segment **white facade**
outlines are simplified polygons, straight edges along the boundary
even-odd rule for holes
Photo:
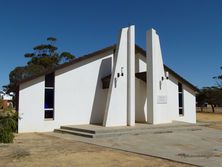
[[[107,53],[100,55],[95,58],[89,59],[83,62],[80,62],[71,66],[62,69],[55,72],[55,110],[60,112],[55,113],[55,120],[58,120],[59,125],[82,124],[86,124],[93,123],[102,124],[104,115],[106,101],[108,90],[106,89],[101,89],[102,87],[101,79],[111,73],[113,52],[107,52]],[[64,97],[67,99],[64,102]]]
[[[158,36],[154,30],[149,31],[151,36],[148,36],[148,49],[147,54],[136,47],[135,49],[135,40],[134,25],[121,30],[118,46],[109,47],[101,51],[96,52],[74,61],[68,65],[58,68],[54,72],[55,76],[54,89],[54,115],[52,119],[45,119],[45,76],[43,75],[28,81],[21,83],[19,94],[19,113],[20,117],[18,129],[19,132],[42,132],[51,131],[63,125],[96,124],[103,126],[134,126],[135,122],[156,124],[163,123],[169,123],[173,121],[182,121],[192,123],[196,123],[195,94],[195,89],[187,81],[182,79],[169,71],[167,76],[166,71],[162,62],[162,56]],[[183,93],[183,114],[179,114],[179,106],[178,83],[182,83]],[[102,79],[110,75],[109,88],[103,89],[103,84]],[[135,77],[135,73],[144,73],[147,79],[146,82],[140,78]]]
[[[115,57],[115,61],[110,83],[107,100],[105,114],[103,124],[105,126],[124,126],[128,125],[133,126],[135,123],[135,49],[134,26],[130,26],[129,28],[124,28],[121,32],[118,46]],[[118,116],[115,115],[118,113]]]
[[[103,121],[104,114],[108,89],[102,89],[102,84],[101,79],[111,73],[112,65],[113,52],[112,50],[100,55],[86,60],[67,67],[60,70],[55,71],[55,95],[54,99],[55,103],[54,108],[54,119],[44,119],[44,90],[45,80],[44,76],[39,77],[34,80],[29,81],[24,83],[20,85],[19,100],[19,114],[21,118],[19,121],[19,132],[35,132],[52,131],[62,125],[79,124],[102,123]]]
[[[164,67],[160,45],[159,37],[154,29],[152,29],[147,32],[147,56],[146,54],[147,62],[147,81],[148,79],[147,86],[147,107],[148,123],[156,124],[163,123],[167,123],[171,122],[171,118],[170,118],[168,110],[167,95],[168,91],[167,88],[167,84],[168,80],[166,78],[165,74]]]

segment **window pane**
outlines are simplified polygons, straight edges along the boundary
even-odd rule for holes
[[[181,109],[183,108],[179,109],[179,114],[182,115],[183,115],[183,109]]]
[[[52,110],[45,110],[45,118],[54,118],[54,111]]]
[[[54,87],[54,73],[49,73],[51,74],[47,74],[45,77],[45,87]]]
[[[179,107],[183,107],[183,94],[181,93],[179,93]]]
[[[178,83],[178,92],[182,92],[182,84],[180,83]]]
[[[54,89],[45,89],[45,109],[52,108],[54,108]]]

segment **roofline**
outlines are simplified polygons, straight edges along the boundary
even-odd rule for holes
[[[199,89],[188,81],[181,76],[173,70],[166,65],[164,63],[164,69],[173,75],[175,76],[173,77],[175,77],[181,82],[188,85],[192,90],[199,92]],[[146,51],[142,48],[137,45],[136,46],[136,50],[137,48],[139,52],[144,56],[146,56]]]
[[[54,68],[43,72],[38,75],[33,76],[25,79],[19,82],[19,85],[24,83],[35,79],[44,75],[46,75],[48,74],[64,68],[74,64],[85,60],[90,58],[95,57],[100,54],[107,52],[111,50],[115,51],[116,47],[116,44],[115,44],[113,45],[112,45],[94,52],[84,55],[74,59],[69,62],[59,65],[58,66]],[[182,77],[174,71],[168,67],[169,66],[164,65],[165,70],[166,70],[170,73],[174,75],[174,77],[178,78],[179,81],[186,84],[192,89],[195,91],[199,91],[199,89],[188,81]],[[138,52],[142,54],[144,56],[146,56],[146,51],[144,49],[140,47],[136,44],[135,47],[136,52]]]
[[[81,61],[83,61],[90,58],[94,57],[98,55],[106,52],[112,50],[114,51],[116,47],[116,45],[112,45],[110,46],[97,51],[81,56],[70,61],[63,64],[59,65],[52,69],[47,70],[37,75],[35,75],[31,77],[29,77],[20,81],[19,84],[19,85],[32,80],[42,76],[56,71],[72,65]]]
[[[195,86],[185,79],[178,74],[167,66],[165,64],[164,66],[165,70],[169,72],[171,74],[175,76],[173,77],[175,77],[181,82],[187,85],[193,90],[197,92],[201,91]]]

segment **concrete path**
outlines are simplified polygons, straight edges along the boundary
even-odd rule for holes
[[[183,162],[200,166],[218,167],[222,165],[222,131],[220,130],[209,128],[202,126],[198,126],[192,125],[193,128],[189,128],[186,130],[181,130],[181,132],[179,127],[170,131],[164,131],[161,133],[155,133],[135,134],[122,135],[113,137],[104,138],[100,138],[90,139],[66,134],[52,133],[48,133],[51,135],[63,138],[80,141],[84,142],[98,145],[117,149],[131,152],[159,157],[169,159],[176,161]]]

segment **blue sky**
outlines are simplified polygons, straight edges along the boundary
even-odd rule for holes
[[[60,51],[68,51],[77,56],[83,55],[97,50],[110,45],[116,43],[120,28],[133,24],[136,26],[136,43],[145,49],[145,34],[147,29],[151,28],[155,28],[160,36],[162,51],[165,64],[170,67],[182,76],[198,87],[215,85],[215,83],[212,77],[220,73],[219,67],[222,66],[222,1],[218,0],[118,0],[37,0],[8,0],[6,1],[0,0],[0,55],[1,59],[0,64],[0,87],[8,83],[8,73],[17,66],[22,66],[26,64],[27,60],[23,55],[28,52],[31,52],[33,47],[44,42],[47,37],[53,36],[58,39],[57,44]]]

